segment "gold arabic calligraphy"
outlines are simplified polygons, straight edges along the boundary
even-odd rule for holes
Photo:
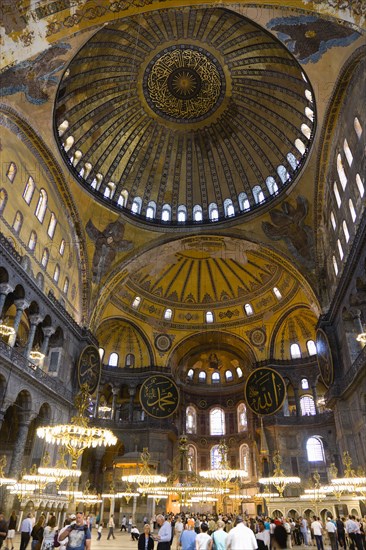
[[[152,377],[145,382],[142,388],[141,398],[142,404],[147,412],[153,416],[162,417],[170,416],[175,410],[178,403],[178,390],[174,383],[166,377],[162,376],[160,377]]]
[[[258,414],[271,414],[277,411],[282,405],[285,393],[285,386],[283,380],[276,372],[271,369],[262,369],[258,372],[254,372],[248,380],[246,388],[246,395],[248,404],[252,410]]]

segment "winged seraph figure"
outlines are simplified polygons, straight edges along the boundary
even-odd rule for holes
[[[279,240],[283,239],[286,243],[290,251],[301,261],[305,263],[309,268],[313,268],[315,264],[314,259],[314,242],[313,233],[311,227],[305,224],[304,221],[308,212],[308,200],[304,197],[298,196],[296,200],[297,204],[295,207],[285,200],[281,205],[281,209],[275,209],[269,212],[270,216],[273,223],[263,222],[262,227],[265,234],[273,240]]]
[[[133,245],[131,241],[123,239],[125,229],[123,224],[119,219],[107,225],[104,230],[97,229],[90,218],[85,228],[88,235],[95,243],[95,247],[93,259],[92,270],[93,282],[97,283],[110,267],[116,256],[117,252],[127,251],[132,249]]]

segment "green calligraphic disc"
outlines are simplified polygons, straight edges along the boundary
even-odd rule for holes
[[[78,381],[80,389],[83,384],[87,384],[89,387],[89,393],[92,394],[94,393],[98,386],[101,374],[101,360],[98,348],[92,345],[87,345],[82,351],[79,358],[78,365]]]
[[[273,414],[280,409],[283,405],[286,394],[286,385],[281,375],[273,369],[269,368],[258,368],[250,374],[246,382],[244,390],[245,399],[248,406],[253,412],[259,415],[268,415]]]
[[[169,378],[163,375],[154,375],[145,380],[141,387],[139,399],[142,407],[147,414],[155,418],[166,418],[172,415],[177,410],[179,403],[179,390],[175,383]]]

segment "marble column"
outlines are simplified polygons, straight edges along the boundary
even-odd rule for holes
[[[16,307],[16,314],[14,320],[13,327],[15,331],[15,333],[9,337],[8,344],[10,347],[14,347],[22,315],[25,309],[29,306],[28,302],[22,299],[18,299],[20,300],[15,300],[14,303]]]
[[[15,444],[12,458],[9,471],[9,477],[15,478],[19,478],[23,465],[24,451],[28,435],[29,427],[35,415],[29,411],[23,413],[21,418],[19,422],[18,429],[17,439]]]
[[[350,312],[351,315],[353,320],[353,323],[355,331],[355,339],[356,339],[358,335],[364,333],[365,331],[363,325],[361,321],[361,310],[357,309],[351,309]],[[360,348],[364,347],[364,343],[356,341]]]
[[[28,339],[24,352],[24,356],[28,359],[32,348],[35,334],[37,326],[42,320],[41,316],[37,314],[34,314],[29,316],[30,324],[30,329],[28,337]]]
[[[0,286],[0,318],[2,318],[2,315],[3,309],[7,295],[13,291],[15,289],[8,283],[1,283]]]
[[[116,419],[116,411],[117,399],[119,392],[119,388],[113,387],[112,389],[113,399],[112,397],[112,402],[111,419],[115,421]]]
[[[317,390],[315,385],[313,386],[312,387],[312,392],[314,403],[316,414],[319,414],[318,401]]]
[[[98,414],[99,405],[100,399],[99,386],[97,389],[95,403],[94,408],[93,417],[97,419],[99,415]]]
[[[134,400],[136,392],[136,388],[134,387],[129,387],[128,391],[129,393],[130,399],[129,403],[128,420],[131,424],[133,422],[134,402]]]
[[[300,416],[301,415],[301,411],[299,395],[299,389],[296,387],[292,388],[294,389],[295,405],[296,409],[296,416]]]
[[[55,328],[51,327],[42,327],[43,335],[44,333],[44,338],[40,351],[45,357],[48,353],[49,341],[51,336],[55,333]],[[43,367],[44,361],[44,357],[41,361],[39,366]]]

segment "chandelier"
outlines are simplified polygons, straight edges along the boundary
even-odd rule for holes
[[[248,473],[246,470],[236,469],[232,469],[229,465],[227,459],[228,447],[224,441],[221,441],[218,447],[218,467],[210,470],[204,470],[199,472],[199,475],[204,478],[209,480],[216,481],[221,485],[227,485],[231,481],[246,478],[248,477]]]
[[[299,495],[301,499],[310,500],[315,504],[325,499],[327,495],[326,487],[323,487],[320,483],[320,476],[316,470],[312,475],[313,488],[305,489],[303,494]]]
[[[13,485],[17,483],[17,480],[14,478],[9,478],[5,477],[4,471],[6,467],[7,463],[7,459],[5,455],[2,455],[0,459],[0,486],[5,485],[9,486]]]
[[[301,480],[299,477],[293,476],[292,477],[284,475],[284,471],[281,469],[281,465],[282,459],[278,451],[276,451],[273,460],[275,467],[273,474],[273,476],[260,478],[258,483],[269,486],[273,485],[278,492],[280,497],[282,497],[286,486],[290,484],[300,484]]]
[[[19,500],[21,500],[25,497],[31,495],[32,495],[37,491],[38,487],[38,485],[34,483],[24,483],[21,479],[21,481],[15,484],[11,485],[7,487],[9,494],[13,495],[17,495]]]
[[[63,480],[67,478],[75,479],[80,477],[82,472],[79,469],[69,468],[66,463],[64,455],[62,455],[53,467],[49,466],[50,458],[49,453],[45,452],[43,460],[43,466],[38,468],[38,473],[39,475],[52,477],[57,489],[59,488]]]
[[[149,465],[150,457],[150,453],[148,452],[148,448],[143,448],[143,451],[140,456],[142,463],[140,470],[138,474],[134,474],[123,476],[121,476],[121,480],[129,484],[133,483],[138,485],[144,496],[149,487],[153,484],[159,483],[163,483],[167,481],[167,477],[160,475],[151,473]]]
[[[344,477],[338,479],[338,470],[334,463],[332,463],[329,470],[331,477],[331,487],[338,500],[343,493],[350,493],[359,492],[363,493],[366,483],[366,477],[356,475],[356,472],[352,468],[352,460],[347,450],[343,452],[342,462],[345,468],[344,471]]]
[[[4,321],[0,319],[0,335],[4,337],[7,337],[15,334],[15,329],[9,325],[6,323],[8,323],[8,319],[5,319]]]
[[[116,444],[117,439],[111,431],[107,429],[92,426],[88,426],[89,420],[85,415],[85,412],[88,407],[90,399],[89,394],[89,386],[83,383],[78,394],[75,399],[75,405],[78,412],[71,420],[69,424],[50,426],[42,426],[37,429],[37,435],[48,443],[64,445],[72,458],[72,468],[76,469],[78,460],[86,448],[95,448],[99,446],[110,446]]]

